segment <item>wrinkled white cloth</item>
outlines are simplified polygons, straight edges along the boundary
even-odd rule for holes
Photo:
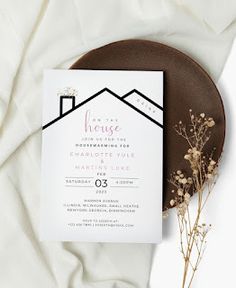
[[[92,49],[117,40],[132,38],[138,38],[154,40],[171,45],[181,50],[200,62],[215,79],[219,76],[230,48],[235,31],[236,4],[235,0],[222,1],[218,0],[118,0],[73,0],[53,0],[49,1],[39,0],[24,1],[20,0],[0,0],[0,128],[0,287],[49,288],[82,288],[86,287],[103,288],[147,288],[151,266],[153,245],[145,244],[121,244],[54,242],[39,242],[40,157],[41,141],[41,109],[42,91],[41,87],[43,70],[50,68],[67,68],[82,54]]]

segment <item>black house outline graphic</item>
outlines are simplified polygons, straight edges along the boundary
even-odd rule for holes
[[[157,108],[163,111],[163,108],[159,105],[153,101],[136,89],[134,89],[122,96],[121,97],[112,91],[108,88],[104,88],[80,103],[76,105],[75,104],[75,100],[74,96],[61,96],[60,99],[60,116],[59,116],[42,127],[43,130],[47,128],[53,124],[66,116],[79,108],[93,99],[105,92],[107,92],[112,95],[117,99],[118,99],[125,104],[151,121],[161,128],[163,128],[163,125],[142,111],[132,104],[126,100],[124,99],[126,98],[131,95],[131,94],[136,93],[144,99],[149,102]],[[62,115],[62,112],[63,98],[67,98],[72,99],[72,108],[64,113]]]

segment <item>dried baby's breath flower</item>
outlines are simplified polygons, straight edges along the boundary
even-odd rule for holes
[[[192,178],[190,177],[189,176],[187,180],[189,184],[192,184],[193,182]]]
[[[211,192],[217,176],[217,171],[218,163],[211,157],[207,156],[204,150],[206,144],[209,140],[211,135],[210,130],[215,124],[213,117],[207,117],[203,112],[197,115],[193,114],[192,109],[189,109],[190,119],[190,125],[185,125],[181,120],[175,127],[177,134],[184,138],[189,146],[183,158],[188,162],[191,173],[186,173],[180,169],[173,173],[171,178],[169,181],[176,189],[171,191],[175,197],[169,201],[171,207],[175,206],[176,208],[180,234],[180,246],[184,261],[184,271],[181,288],[190,288],[194,277],[204,252],[204,246],[206,242],[206,237],[211,227],[212,226],[205,223],[200,224],[201,213],[208,199]],[[195,192],[197,195],[198,203],[195,217],[191,214],[190,207],[191,195]],[[204,198],[203,192],[206,187],[207,192]],[[192,222],[192,218],[196,219]]]
[[[214,120],[210,121],[207,121],[207,126],[209,127],[213,127],[215,124]]]
[[[185,193],[184,198],[186,201],[189,201],[191,196],[189,193]]]
[[[175,205],[175,200],[173,199],[170,200],[170,205],[173,206]]]
[[[179,188],[177,191],[178,196],[183,196],[183,189]]]
[[[191,170],[193,171],[193,176],[196,176],[198,174],[198,170],[196,169]]]
[[[214,166],[215,164],[216,166],[216,162],[213,160],[211,160],[210,163],[210,165]]]
[[[188,154],[187,153],[184,157],[185,160],[190,160],[191,158],[192,157]]]
[[[162,215],[163,219],[164,219],[168,218],[169,214],[168,210],[164,210],[166,211],[163,211]]]
[[[213,177],[213,175],[209,173],[205,176],[207,176],[207,179],[212,179]]]

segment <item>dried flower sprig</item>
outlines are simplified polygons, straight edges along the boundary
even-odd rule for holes
[[[218,162],[213,160],[214,148],[211,154],[207,156],[204,150],[206,144],[209,140],[211,135],[211,128],[216,125],[213,118],[206,116],[204,112],[199,115],[194,115],[191,110],[189,110],[190,118],[190,125],[184,125],[181,120],[174,128],[177,133],[187,141],[189,148],[183,156],[186,161],[188,161],[190,167],[190,171],[189,175],[181,170],[175,171],[171,176],[169,181],[173,186],[173,197],[170,201],[170,206],[176,206],[177,216],[180,235],[180,247],[184,262],[184,269],[182,283],[182,288],[191,287],[194,277],[205,250],[206,238],[211,226],[201,222],[201,213],[211,193],[217,177],[217,172]],[[191,195],[196,192],[197,198],[197,209],[193,212],[190,208]],[[206,190],[206,193],[202,193]]]

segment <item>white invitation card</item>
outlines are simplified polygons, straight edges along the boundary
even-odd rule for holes
[[[162,176],[163,154],[163,71],[121,71],[99,70],[46,70],[44,76],[43,100],[42,147],[42,174],[41,213],[40,236],[42,240],[94,242],[160,243],[162,235]]]

